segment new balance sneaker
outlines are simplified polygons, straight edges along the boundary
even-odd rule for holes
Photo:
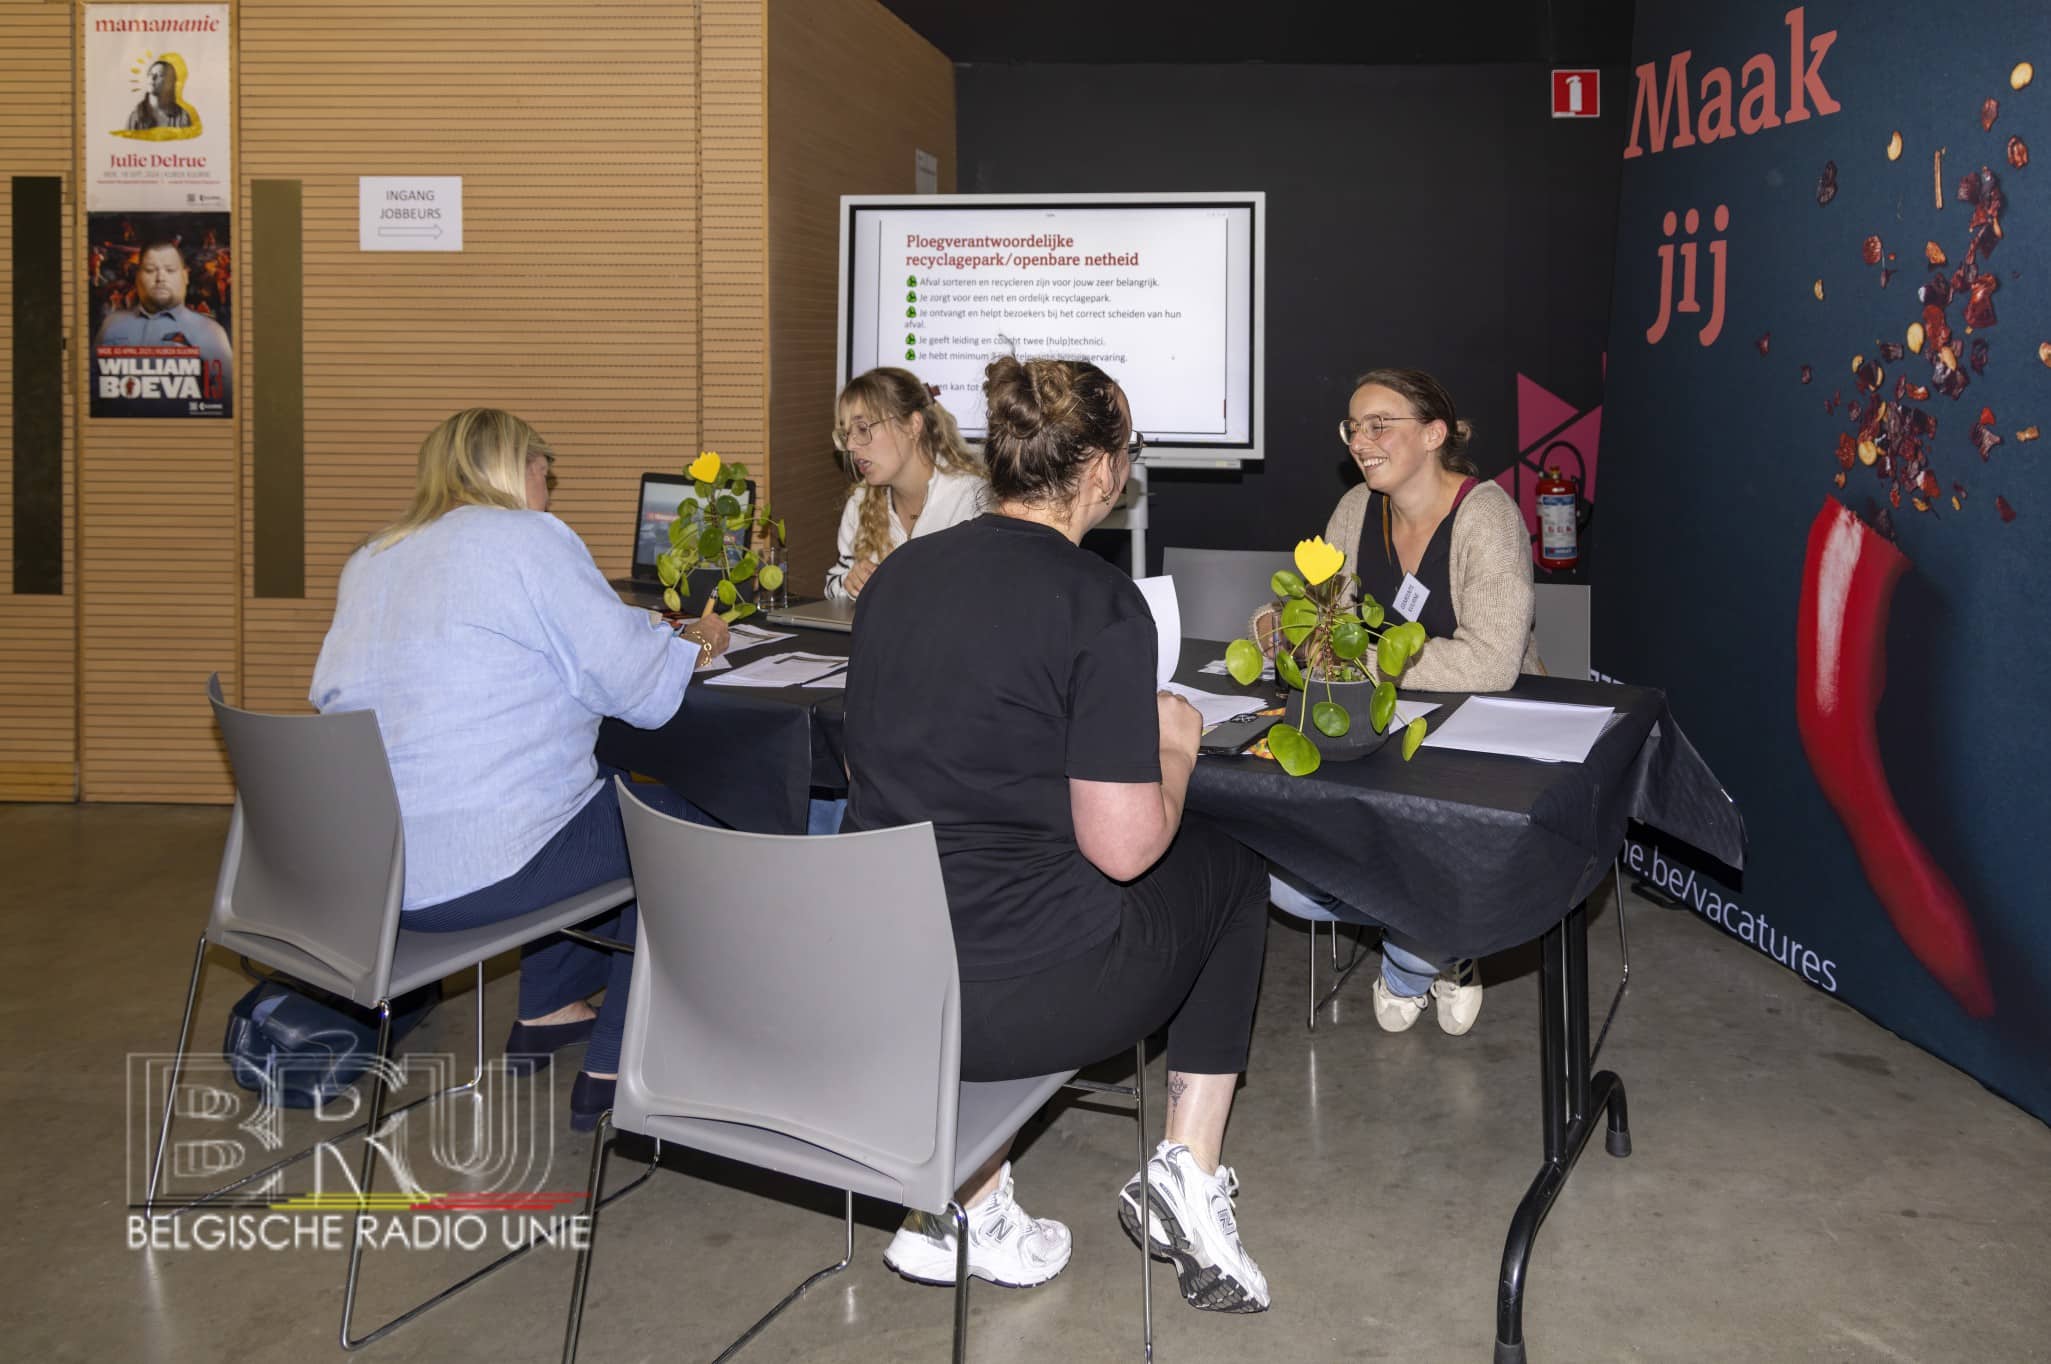
[[[1413,1026],[1431,1002],[1432,996],[1429,992],[1414,996],[1398,995],[1390,991],[1384,979],[1377,975],[1372,988],[1374,1011],[1378,1025],[1386,1032],[1397,1033],[1406,1031]]]
[[[1437,1023],[1444,1032],[1451,1035],[1465,1035],[1474,1025],[1483,1002],[1483,988],[1473,959],[1463,959],[1441,973],[1430,987],[1430,994],[1436,1005]]]
[[[1071,1256],[1070,1230],[1060,1221],[1030,1217],[1015,1202],[1010,1163],[1001,1168],[998,1186],[989,1196],[966,1210],[969,1240],[968,1265],[970,1275],[1006,1287],[1030,1287],[1049,1280],[1063,1271]],[[887,1265],[905,1278],[922,1283],[953,1286],[956,1274],[956,1233],[952,1216],[910,1211],[883,1256]]]
[[[1154,1256],[1174,1262],[1184,1299],[1199,1309],[1237,1313],[1267,1310],[1271,1299],[1265,1278],[1240,1241],[1233,1204],[1239,1184],[1231,1168],[1221,1165],[1213,1174],[1202,1173],[1185,1145],[1163,1141],[1147,1164],[1148,1194],[1147,1245]],[[1140,1242],[1140,1179],[1137,1172],[1120,1193],[1120,1221],[1135,1242]]]

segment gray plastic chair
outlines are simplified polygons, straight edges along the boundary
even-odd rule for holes
[[[1143,1068],[1131,1088],[1073,1080],[1074,1071],[998,1083],[960,1082],[959,976],[947,903],[931,824],[834,836],[765,836],[695,825],[651,810],[620,782],[620,805],[640,899],[638,937],[615,1105],[599,1120],[587,1197],[598,1197],[613,1132],[635,1132],[845,1191],[846,1237],[842,1259],[805,1279],[718,1357],[727,1360],[816,1282],[847,1267],[853,1253],[853,1197],[857,1193],[953,1219],[957,1235],[954,1360],[964,1358],[968,1294],[966,1215],[954,1198],[961,1176],[978,1168],[1064,1084],[1136,1098],[1142,1173],[1146,1165]],[[564,1347],[564,1361],[575,1360],[599,1212],[588,1202],[589,1238],[579,1254]],[[1143,1248],[1144,1347],[1151,1358],[1150,1276]]]
[[[216,673],[207,688],[235,776],[237,792],[209,923],[199,937],[144,1205],[148,1217],[174,1217],[275,1173],[357,1132],[374,1133],[419,1104],[478,1089],[484,1074],[484,963],[487,959],[608,912],[634,898],[632,880],[615,880],[515,919],[454,933],[408,932],[401,917],[405,876],[402,818],[374,712],[281,716],[251,712],[226,705]],[[159,1207],[158,1188],[208,944],[378,1011],[377,1056],[366,1072],[369,1096],[367,1121],[201,1196]],[[473,1077],[386,1113],[392,999],[466,969],[474,969],[477,1031]],[[362,1337],[349,1334],[363,1244],[353,1221],[340,1336],[345,1350],[376,1340],[531,1248],[532,1240]],[[356,1188],[365,1200],[371,1195],[376,1142],[366,1138]],[[572,931],[571,936],[607,946],[623,946]]]
[[[1229,641],[1245,636],[1252,614],[1274,597],[1267,583],[1275,570],[1293,567],[1290,551],[1217,550],[1170,547],[1164,551],[1164,573],[1174,579],[1183,635],[1194,638]]]

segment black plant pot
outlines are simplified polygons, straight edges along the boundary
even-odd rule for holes
[[[1370,703],[1377,684],[1370,681],[1328,683],[1312,679],[1307,683],[1311,705],[1330,700],[1345,708],[1352,721],[1345,734],[1335,738],[1320,731],[1305,713],[1301,728],[1327,761],[1349,761],[1363,757],[1379,749],[1389,738],[1389,733],[1377,733],[1372,727],[1369,716]],[[1302,702],[1292,696],[1282,721],[1295,725],[1301,712]]]

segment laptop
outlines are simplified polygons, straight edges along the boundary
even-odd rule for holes
[[[765,612],[766,619],[774,623],[829,631],[852,632],[856,605],[853,601],[819,600]]]
[[[660,610],[664,607],[662,585],[655,565],[659,555],[669,549],[669,528],[681,503],[697,499],[695,484],[687,475],[672,473],[644,473],[641,478],[635,510],[633,557],[630,576],[608,580],[629,604]],[[714,568],[703,568],[690,575],[687,605],[695,611],[712,591],[721,574]],[[749,480],[741,497],[744,510],[752,508],[756,485]],[[728,545],[741,545],[746,531],[727,531]]]

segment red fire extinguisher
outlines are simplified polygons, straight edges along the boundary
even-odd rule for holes
[[[1549,468],[1536,485],[1536,499],[1539,522],[1539,542],[1536,562],[1540,567],[1550,570],[1570,569],[1578,565],[1577,526],[1578,487],[1576,483],[1556,467]]]

